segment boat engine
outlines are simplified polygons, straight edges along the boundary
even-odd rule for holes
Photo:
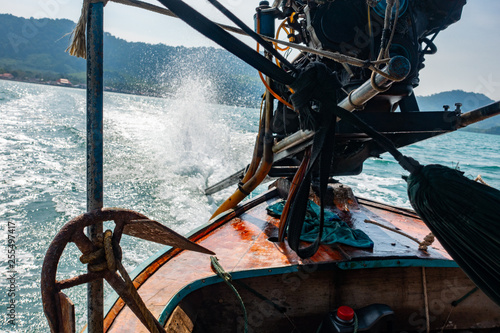
[[[411,71],[404,81],[393,84],[389,90],[379,94],[365,105],[365,111],[384,112],[393,112],[399,107],[402,112],[419,111],[413,91],[419,84],[419,72],[424,66],[424,56],[438,52],[433,40],[439,32],[460,19],[466,0],[399,0],[394,7],[389,29],[384,29],[387,0],[283,0],[279,9],[269,7],[264,0],[258,9],[264,17],[272,15],[286,20],[285,25],[289,40],[294,43],[302,43],[313,49],[332,51],[364,60],[376,60],[380,52],[382,36],[387,33],[390,38],[390,56],[401,55],[408,59],[411,65]],[[368,68],[350,66],[307,52],[302,52],[292,63],[297,66],[304,66],[313,61],[320,61],[336,72],[342,85],[341,99],[345,98],[350,92],[369,80],[372,72]],[[298,130],[298,122],[294,120],[293,112],[281,103],[276,113],[274,126],[276,135],[283,137]],[[275,83],[274,88],[285,100],[289,100],[290,93],[286,87]],[[261,31],[266,31],[270,28],[264,25],[271,20],[262,20]]]

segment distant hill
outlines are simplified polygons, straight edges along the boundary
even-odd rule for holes
[[[208,95],[212,97],[210,102],[254,106],[258,105],[262,91],[262,86],[255,70],[225,50],[205,47],[191,48],[128,42],[105,32],[104,39],[104,78],[106,86],[126,92],[159,95],[159,96],[171,94],[189,78],[202,81]],[[74,84],[84,84],[86,79],[85,68],[86,64],[85,60],[73,57],[65,52],[70,40],[67,34],[72,31],[77,23],[64,19],[26,19],[7,14],[0,14],[0,73],[9,72],[19,79],[27,77],[40,81],[54,81],[62,77],[67,78]]]
[[[490,134],[500,135],[500,126],[495,126],[497,127],[494,127],[487,129],[469,128],[468,131],[473,132],[479,133]]]
[[[104,39],[104,74],[105,86],[123,92],[164,96],[172,94],[188,80],[199,80],[210,102],[257,107],[263,90],[262,85],[255,70],[225,50],[205,47],[192,48],[167,46],[162,44],[152,44],[128,42],[105,32]],[[86,61],[72,56],[65,52],[70,40],[68,35],[77,23],[64,19],[26,19],[7,14],[0,14],[0,73],[9,72],[19,79],[29,79],[35,82],[55,81],[60,78],[67,78],[74,84],[86,84]],[[491,99],[482,94],[454,90],[431,95],[417,97],[421,111],[436,111],[443,110],[443,105],[450,105],[450,109],[454,111],[456,102],[463,103],[462,111],[466,112],[491,103]],[[500,115],[469,127],[477,129],[489,129],[500,125]]]
[[[443,92],[427,96],[417,96],[417,100],[421,110],[424,111],[438,111],[443,110],[443,105],[449,105],[451,110],[455,110],[455,103],[462,103],[462,111],[467,112],[495,102],[483,94],[461,91],[463,90],[454,90],[452,91]],[[473,125],[472,125],[466,129],[489,129],[500,125],[500,116],[496,116]]]

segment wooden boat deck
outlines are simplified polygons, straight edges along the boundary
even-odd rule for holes
[[[293,272],[297,272],[299,266],[311,264],[334,265],[347,270],[362,268],[391,267],[458,267],[437,241],[429,248],[428,252],[420,251],[416,242],[402,235],[373,224],[366,223],[365,219],[375,221],[393,229],[400,229],[422,241],[430,232],[423,222],[412,211],[396,208],[367,200],[359,199],[359,207],[351,206],[349,213],[337,211],[352,227],[365,231],[375,243],[373,250],[364,250],[342,245],[322,245],[316,255],[303,261],[291,250],[286,242],[281,243],[270,241],[277,236],[279,220],[268,215],[265,208],[281,199],[277,190],[272,190],[257,200],[257,205],[235,218],[236,212],[230,213],[201,228],[190,236],[190,239],[215,252],[222,266],[237,279]],[[183,298],[195,290],[221,281],[211,269],[209,256],[198,253],[171,249],[153,260],[133,281],[139,286],[138,291],[147,306],[155,316],[164,322]],[[147,330],[124,303],[119,299],[111,308],[105,320],[106,332],[147,332]]]

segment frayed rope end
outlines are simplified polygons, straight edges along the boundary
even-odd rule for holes
[[[82,8],[81,15],[75,29],[71,32],[72,40],[70,46],[64,51],[69,52],[70,55],[86,59],[86,31],[87,21],[90,3],[102,2],[105,7],[109,0],[84,0]]]
[[[88,13],[90,2],[89,0],[85,0],[82,8],[81,15],[77,24],[75,28],[71,33],[72,39],[70,46],[66,50],[70,55],[86,59],[86,29]]]

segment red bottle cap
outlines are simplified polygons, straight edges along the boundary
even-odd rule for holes
[[[340,306],[337,311],[337,317],[341,320],[348,322],[350,322],[354,317],[354,310],[351,308],[347,306]]]

